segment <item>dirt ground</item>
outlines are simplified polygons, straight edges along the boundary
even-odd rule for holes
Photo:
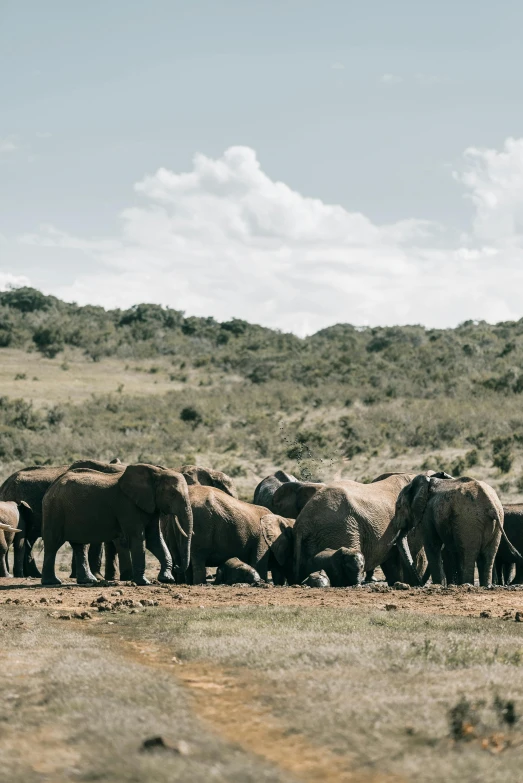
[[[379,610],[390,611],[403,610],[430,615],[505,618],[514,618],[519,611],[523,621],[523,585],[487,589],[469,586],[442,588],[438,586],[398,589],[379,583],[353,588],[332,588],[320,589],[300,587],[276,587],[270,584],[263,587],[211,585],[197,586],[152,584],[140,587],[124,582],[101,583],[90,587],[82,587],[71,581],[64,581],[63,585],[51,588],[42,586],[37,579],[0,579],[0,604],[24,605],[63,612],[88,611],[130,611],[150,606],[158,606],[171,609],[179,607],[208,608],[239,607],[326,607],[353,610]]]

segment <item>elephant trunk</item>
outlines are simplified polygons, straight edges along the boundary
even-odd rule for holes
[[[405,571],[409,578],[409,583],[413,586],[422,587],[422,581],[414,565],[408,544],[406,534],[402,534],[397,542],[397,545]]]
[[[172,523],[174,530],[174,535],[177,543],[180,560],[177,564],[183,572],[188,570],[190,562],[191,544],[193,532],[193,515],[189,497],[188,490],[180,491],[181,496],[175,512],[172,516]]]

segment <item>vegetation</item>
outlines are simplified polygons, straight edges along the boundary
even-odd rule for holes
[[[61,608],[2,605],[0,620],[5,639],[3,658],[9,677],[3,693],[0,748],[6,781],[77,780],[131,781],[142,780],[357,780],[500,781],[519,779],[522,751],[521,707],[523,703],[521,637],[518,623],[495,620],[432,616],[398,611],[345,611],[328,607],[296,607],[152,608],[99,613],[91,608],[92,620],[61,620]],[[162,736],[168,749],[142,750],[144,739]]]
[[[412,469],[430,466],[491,477],[513,492],[522,485],[520,471],[523,452],[523,320],[492,325],[468,321],[455,329],[439,330],[416,326],[377,328],[336,325],[303,339],[235,319],[223,323],[144,303],[124,311],[69,304],[30,288],[0,292],[0,356],[20,357],[8,385],[0,367],[3,395],[0,399],[0,473],[5,474],[15,463],[62,462],[81,456],[147,459],[169,464],[205,459],[252,482],[271,466],[284,465],[308,477],[326,477],[335,473],[370,479],[380,460],[385,468],[409,454]],[[57,388],[45,390],[43,380],[53,370]],[[108,379],[104,387],[96,386],[96,378]]]

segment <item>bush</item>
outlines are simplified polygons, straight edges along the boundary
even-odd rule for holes
[[[513,456],[512,451],[513,439],[510,435],[509,437],[501,437],[495,438],[492,442],[492,454],[493,466],[498,468],[501,473],[508,473],[511,469],[513,462]]]

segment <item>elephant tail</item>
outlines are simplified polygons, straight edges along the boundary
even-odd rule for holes
[[[502,536],[504,539],[511,555],[516,563],[523,564],[523,557],[520,552],[516,549],[510,541],[505,531],[503,526],[500,521],[497,513],[493,512],[493,516],[495,524],[500,528]]]

